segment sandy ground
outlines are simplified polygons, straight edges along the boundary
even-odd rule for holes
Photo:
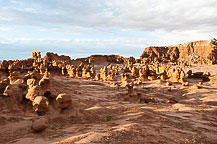
[[[27,107],[22,112],[14,110],[12,104],[10,111],[6,109],[8,104],[6,98],[0,97],[1,106],[0,117],[0,143],[19,144],[40,144],[53,143],[58,144],[85,143],[114,144],[118,143],[122,144],[162,143],[171,144],[176,143],[185,144],[211,144],[217,143],[217,85],[209,85],[209,83],[203,83],[203,87],[199,89],[195,89],[191,86],[201,80],[193,79],[189,80],[191,85],[184,87],[174,82],[171,87],[167,87],[164,81],[157,80],[153,81],[148,81],[139,86],[134,87],[133,93],[129,94],[126,88],[109,87],[109,83],[97,82],[80,79],[75,79],[58,76],[54,76],[52,82],[52,86],[60,93],[65,92],[71,95],[73,101],[71,107],[63,111],[55,111],[51,104],[50,112],[46,115],[49,120],[49,127],[45,130],[39,133],[33,132],[31,128],[32,121],[37,116],[35,113],[28,111],[32,107]],[[212,75],[217,74],[216,66],[203,66],[197,67],[195,66],[193,71],[204,71],[211,70]],[[112,118],[109,121],[108,117]],[[151,101],[144,100],[151,99]]]

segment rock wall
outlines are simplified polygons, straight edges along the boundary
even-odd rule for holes
[[[208,40],[204,40],[189,42],[186,43],[173,46],[163,47],[149,47],[145,49],[140,57],[142,59],[148,61],[155,61],[172,62],[181,61],[198,63],[205,64],[213,63],[217,63],[217,40],[215,39],[212,39]]]

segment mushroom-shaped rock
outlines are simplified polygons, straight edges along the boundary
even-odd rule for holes
[[[29,87],[27,94],[26,95],[26,99],[30,99],[29,100],[33,101],[35,97],[39,95],[43,95],[44,94],[40,87],[38,86],[34,86],[30,88]]]
[[[39,113],[48,111],[48,105],[49,103],[47,98],[43,96],[38,96],[34,99],[33,103],[33,107],[34,111],[38,112]]]
[[[58,102],[58,106],[61,110],[62,109],[69,107],[71,102],[71,96],[66,94],[67,93],[61,93],[63,94],[59,94],[56,99],[56,101]]]
[[[32,129],[36,132],[38,132],[42,131],[48,127],[48,122],[47,118],[42,117],[42,118],[37,119],[33,121],[32,125]]]

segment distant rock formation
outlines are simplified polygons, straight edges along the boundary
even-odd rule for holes
[[[102,65],[110,63],[114,63],[119,64],[126,62],[129,58],[125,58],[121,56],[117,55],[92,55],[86,58],[79,58],[74,61],[79,61],[83,63],[86,63],[98,65]]]
[[[132,61],[132,58],[125,58],[121,56],[117,55],[92,55],[88,57],[84,58],[71,59],[69,56],[62,55],[58,55],[54,53],[48,52],[46,53],[45,57],[42,58],[40,52],[33,52],[32,54],[32,58],[27,59],[23,60],[7,60],[9,61],[4,60],[1,62],[0,63],[0,70],[7,70],[11,71],[20,70],[34,70],[35,68],[39,68],[43,73],[48,69],[50,70],[61,69],[61,68],[66,66],[67,65],[73,65],[77,66],[81,63],[88,64],[105,65],[113,63],[114,64],[118,64],[127,63]]]
[[[214,38],[209,40],[204,40],[189,42],[186,43],[173,46],[158,47],[152,46],[145,49],[140,57],[140,59],[144,62],[157,62],[155,61],[162,62],[189,62],[203,64],[210,64],[217,63],[217,40]]]

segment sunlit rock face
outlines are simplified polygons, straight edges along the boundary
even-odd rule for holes
[[[186,43],[173,46],[159,47],[152,46],[145,49],[140,57],[143,61],[145,60],[149,62],[150,61],[154,61],[173,62],[182,61],[198,63],[205,64],[210,64],[217,63],[217,40],[214,38],[209,40],[204,40],[189,42]]]

